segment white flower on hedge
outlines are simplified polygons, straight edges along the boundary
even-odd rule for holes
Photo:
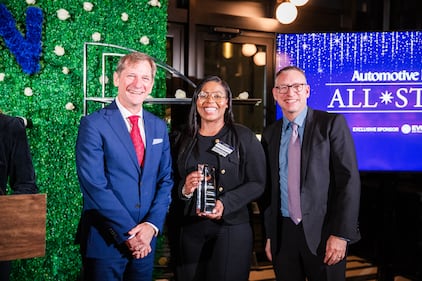
[[[30,96],[34,95],[33,94],[33,92],[31,88],[30,87],[26,87],[24,90],[24,95],[29,97]]]
[[[69,68],[67,67],[63,67],[62,70],[63,75],[64,74],[68,74],[69,72]]]
[[[128,19],[129,15],[128,14],[124,12],[124,13],[121,14],[121,20],[125,22],[129,20]]]
[[[59,9],[57,12],[57,16],[60,20],[64,20],[63,21],[68,19],[69,17],[70,19],[70,15],[68,11],[64,9]]]
[[[156,7],[154,6],[161,7],[161,5],[159,1],[157,0],[151,0],[147,3],[150,5]]]
[[[61,46],[57,46],[59,45],[55,46],[55,48],[54,53],[58,56],[63,56],[65,52],[64,48]]]
[[[5,75],[5,73],[0,73],[0,82],[4,81]]]
[[[185,91],[181,89],[177,89],[175,93],[175,97],[178,98],[186,98],[186,93]]]
[[[26,0],[26,3],[29,5],[35,4],[37,2],[34,0]]]
[[[74,110],[75,108],[74,104],[72,102],[68,102],[65,106],[65,109],[71,111],[69,110]]]
[[[142,36],[140,39],[140,43],[144,45],[148,45],[149,43],[149,38],[146,36]]]
[[[88,12],[92,11],[94,5],[90,2],[84,2],[83,5],[84,10]]]
[[[97,42],[101,40],[101,34],[98,32],[94,32],[92,35],[92,37],[93,41]]]
[[[104,85],[104,84],[108,84],[109,81],[107,76],[102,76],[99,78],[99,82]]]

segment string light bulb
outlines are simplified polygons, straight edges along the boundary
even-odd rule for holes
[[[289,2],[283,2],[277,7],[276,12],[276,17],[279,22],[283,24],[289,24],[293,22],[296,18],[298,13],[296,6],[293,3]]]
[[[290,0],[290,2],[296,6],[302,6],[306,4],[307,4],[308,0]]]
[[[253,55],[257,52],[257,48],[255,44],[251,44],[247,43],[242,45],[242,53],[245,57],[249,57]]]
[[[266,53],[262,51],[257,52],[254,56],[253,59],[253,60],[255,64],[255,65],[260,66],[264,66],[266,63]]]
[[[224,42],[222,46],[222,54],[225,59],[231,59],[233,56],[233,44],[229,42]]]

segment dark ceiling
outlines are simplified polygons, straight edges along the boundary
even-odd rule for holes
[[[355,28],[359,30],[399,30],[422,29],[422,18],[419,13],[422,9],[422,1],[418,0],[358,0],[356,2],[356,9]]]
[[[337,30],[364,31],[375,30],[380,31],[399,30],[422,29],[422,18],[420,14],[422,10],[422,1],[418,0],[309,0],[308,4],[299,8],[298,17],[293,24],[287,25],[275,24],[270,21],[274,19],[275,8],[280,3],[288,0],[169,0],[170,5],[169,14],[170,21],[174,16],[185,15],[185,20],[179,19],[181,21],[191,21],[209,24],[214,20],[221,21],[228,27],[233,19],[238,24],[244,22],[245,28],[249,29],[248,25],[257,26],[261,31],[280,32],[303,31],[330,31]]]

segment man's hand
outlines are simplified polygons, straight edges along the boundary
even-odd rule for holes
[[[335,235],[330,235],[330,236],[327,241],[325,254],[324,263],[328,264],[329,265],[333,265],[339,262],[345,258],[346,254],[347,241],[339,237],[333,236]]]
[[[265,252],[267,257],[269,261],[272,261],[271,246],[271,240],[269,239],[267,239],[265,248]]]
[[[152,250],[151,246],[150,244],[155,234],[155,230],[150,224],[146,223],[141,223],[136,226],[127,233],[130,235],[136,235],[128,240],[127,239],[126,244],[130,251],[132,251],[132,255],[137,259],[146,257]]]

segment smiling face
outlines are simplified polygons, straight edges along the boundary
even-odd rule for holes
[[[118,89],[118,94],[119,102],[132,113],[136,114],[141,110],[143,102],[147,96],[151,93],[153,87],[154,81],[152,68],[150,62],[146,60],[140,60],[142,61],[130,62],[126,62],[126,64],[120,73],[116,72],[114,74],[114,84]]]
[[[272,91],[274,99],[275,99],[281,108],[284,116],[291,121],[299,115],[301,111],[305,108],[307,104],[307,100],[310,94],[310,87],[306,83],[306,78],[303,73],[295,69],[290,69],[281,72],[276,78],[275,82],[275,86]],[[282,86],[288,86],[286,92],[281,92],[279,89],[284,87]],[[298,85],[304,85],[299,87]]]
[[[215,81],[209,81],[204,84],[202,88],[200,93],[198,94],[198,98],[196,102],[197,111],[201,118],[201,124],[208,123],[214,123],[220,125],[224,125],[224,116],[225,112],[228,107],[228,99],[227,94],[224,87],[219,83]]]

